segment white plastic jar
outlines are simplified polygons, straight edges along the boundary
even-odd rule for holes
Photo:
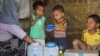
[[[48,42],[45,47],[44,50],[44,56],[58,56],[58,52],[59,50],[57,46],[54,42]]]
[[[28,49],[27,56],[43,56],[43,50],[42,46],[38,43],[34,43],[30,45],[29,44]]]

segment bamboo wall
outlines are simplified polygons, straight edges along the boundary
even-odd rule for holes
[[[87,16],[91,14],[96,14],[100,15],[100,0],[49,0],[49,3],[46,8],[46,12],[45,13],[47,14],[45,14],[47,18],[47,24],[51,23],[52,21],[52,7],[57,4],[63,5],[63,6],[65,10],[65,18],[68,22],[68,34],[76,34],[81,33],[82,29],[86,28],[85,27],[85,21]]]

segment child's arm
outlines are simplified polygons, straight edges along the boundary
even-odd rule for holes
[[[56,28],[55,27],[55,31],[65,32],[67,28],[67,22],[66,24],[65,22],[64,27]]]
[[[64,29],[61,28],[62,31],[66,31],[67,29],[67,23],[64,24]]]
[[[34,25],[38,19],[42,17],[43,16],[38,16],[33,20],[31,16],[31,25]]]

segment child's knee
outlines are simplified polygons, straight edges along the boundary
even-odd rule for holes
[[[77,45],[80,41],[81,40],[75,39],[72,44],[75,45]]]

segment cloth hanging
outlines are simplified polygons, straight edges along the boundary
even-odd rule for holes
[[[21,18],[22,19],[30,16],[30,9],[29,0],[14,0],[17,1],[19,4],[19,10],[18,14],[19,18]]]
[[[18,17],[17,13],[18,3],[14,0],[3,0],[3,1],[0,5],[0,23],[10,24],[14,24],[19,25]]]

